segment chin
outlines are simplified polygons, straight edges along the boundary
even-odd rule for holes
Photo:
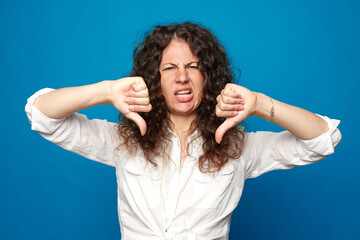
[[[196,113],[196,109],[198,109],[194,106],[186,108],[178,108],[173,111],[173,114],[181,115],[183,116],[190,115],[194,115],[192,114]]]

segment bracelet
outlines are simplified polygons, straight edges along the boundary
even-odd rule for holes
[[[275,111],[272,99],[270,96],[270,100],[272,105],[270,109],[270,117],[269,121],[271,122],[273,120],[275,113]]]

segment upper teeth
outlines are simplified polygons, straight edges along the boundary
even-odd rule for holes
[[[177,94],[190,94],[191,93],[190,90],[181,90],[183,91],[178,91]]]

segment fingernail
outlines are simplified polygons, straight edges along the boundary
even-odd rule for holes
[[[125,98],[124,101],[125,103],[129,103],[130,101],[130,99],[129,98]]]
[[[130,105],[129,108],[129,110],[134,111],[135,107],[132,105]]]

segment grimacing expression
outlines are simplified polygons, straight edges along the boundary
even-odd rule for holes
[[[160,80],[162,93],[165,99],[166,105],[170,114],[177,115],[181,115],[185,116],[194,114],[201,101],[204,84],[204,77],[198,67],[198,63],[199,59],[193,54],[188,44],[182,40],[174,38],[163,51],[162,58],[159,68],[161,76]]]

